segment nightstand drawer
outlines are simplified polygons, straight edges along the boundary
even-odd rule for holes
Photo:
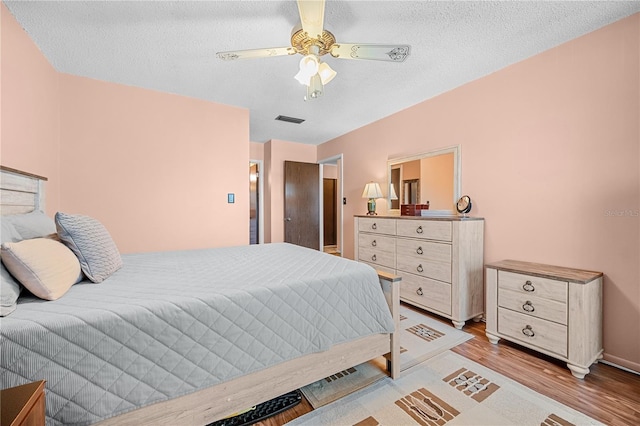
[[[406,300],[429,309],[440,312],[447,315],[451,315],[451,285],[446,283],[421,277],[408,273],[402,273],[398,272],[402,279],[400,287],[401,291],[400,293],[401,299]]]
[[[403,220],[397,220],[397,235],[400,236],[446,241],[448,242],[452,241],[452,225],[450,221],[436,221],[414,220],[409,219]]]
[[[395,235],[396,233],[396,219],[380,218],[366,218],[361,218],[358,222],[358,230],[362,232],[369,232],[382,234]]]
[[[395,268],[395,261],[396,259],[395,252],[391,252],[383,251],[373,247],[369,248],[359,248],[359,260],[369,263],[376,264],[384,266],[391,268]]]
[[[396,252],[396,239],[393,237],[376,234],[360,233],[358,240],[360,250],[369,248],[394,253]]]
[[[568,282],[555,280],[528,275],[504,271],[498,271],[498,285],[500,289],[506,289],[518,292],[522,294],[527,294],[536,296],[541,298],[553,300],[566,303],[568,295]]]
[[[509,337],[518,343],[543,349],[565,357],[567,356],[567,327],[559,324],[508,310],[504,308],[498,308],[498,332]]]
[[[516,312],[552,321],[560,324],[567,325],[567,304],[553,300],[545,299],[529,294],[523,294],[519,292],[506,289],[502,289],[498,294],[498,305]]]

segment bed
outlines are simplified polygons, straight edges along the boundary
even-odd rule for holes
[[[392,332],[398,323],[398,281],[395,277],[377,273],[367,265],[284,243],[188,251],[123,255],[123,267],[99,285],[82,280],[56,301],[43,301],[32,296],[21,296],[16,310],[0,320],[2,337],[0,387],[5,388],[36,380],[47,380],[47,424],[205,424],[389,352],[393,361],[400,350]],[[2,168],[2,213],[22,213],[43,208],[43,178]],[[397,365],[391,361],[391,376],[396,376]],[[35,200],[23,208],[24,198]],[[20,182],[28,182],[28,192]]]

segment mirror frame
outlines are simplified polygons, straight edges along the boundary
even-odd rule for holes
[[[453,171],[453,198],[450,213],[454,214],[453,206],[456,204],[461,195],[460,187],[461,189],[461,152],[460,145],[449,147],[423,153],[410,156],[391,159],[387,160],[387,196],[386,196],[389,215],[400,215],[400,209],[392,209],[391,205],[390,195],[388,194],[391,183],[391,171],[394,166],[403,163],[413,161],[445,154],[453,153],[454,170]]]

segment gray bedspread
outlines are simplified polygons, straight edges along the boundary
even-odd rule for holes
[[[393,322],[374,270],[367,265],[287,244],[262,245],[174,252],[123,255],[124,267],[99,285],[81,281],[59,300],[45,301],[29,298],[21,299],[15,313],[0,319],[1,345],[0,387],[5,388],[37,380],[47,380],[47,424],[89,424],[146,405],[183,395],[303,355],[328,349],[332,345],[368,335],[393,331]]]

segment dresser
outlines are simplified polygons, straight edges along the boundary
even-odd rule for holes
[[[45,381],[38,381],[0,391],[1,425],[5,426],[45,426]]]
[[[400,297],[402,301],[450,319],[456,328],[461,329],[469,318],[480,319],[483,313],[484,301],[483,270],[483,244],[484,220],[479,218],[445,217],[377,216],[354,216],[355,245],[354,259],[370,264],[375,269],[401,276]]]
[[[504,261],[486,265],[486,334],[491,343],[497,344],[500,338],[511,341],[564,361],[575,377],[582,379],[589,373],[589,366],[602,357],[602,287],[603,273],[511,260]]]

